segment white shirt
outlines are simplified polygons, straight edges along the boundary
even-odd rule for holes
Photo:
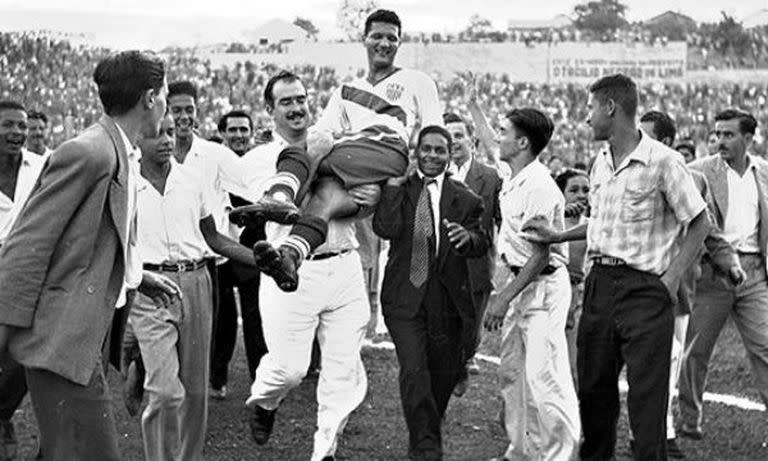
[[[429,178],[426,180],[432,180],[436,181],[427,186],[427,190],[430,195],[430,200],[433,218],[435,241],[435,251],[438,252],[440,247],[440,222],[441,218],[440,209],[440,202],[444,179],[445,179],[445,173],[443,173],[433,178]],[[421,171],[417,170],[417,175],[423,182],[426,178]]]
[[[140,255],[137,246],[137,211],[136,200],[139,171],[139,160],[140,156],[138,149],[134,147],[121,127],[116,123],[117,128],[125,147],[128,161],[128,179],[127,190],[128,194],[127,215],[125,226],[126,243],[124,248],[125,273],[123,286],[119,294],[116,306],[121,308],[126,302],[126,290],[138,287],[141,282],[143,269]]]
[[[44,163],[40,157],[22,148],[21,159],[21,163],[18,171],[13,200],[0,191],[0,246],[2,245],[13,225],[17,217],[27,200],[40,174]]]
[[[533,255],[533,245],[519,235],[523,224],[535,216],[545,216],[548,224],[557,230],[563,230],[565,201],[563,195],[550,175],[549,169],[535,159],[515,176],[504,182],[499,200],[502,218],[498,240],[498,251],[510,265],[522,267]],[[551,244],[548,264],[558,267],[568,263],[568,251],[567,244]]]
[[[38,154],[26,148],[22,149],[28,152],[32,155],[33,155],[44,162],[54,151],[48,147],[46,145],[43,154]]]
[[[737,251],[747,253],[759,253],[760,249],[758,236],[759,230],[759,218],[758,191],[755,176],[754,165],[750,162],[743,176],[741,176],[726,163],[728,190],[728,206],[725,218],[723,236]]]
[[[258,146],[246,153],[242,158],[242,167],[245,173],[245,181],[248,187],[252,192],[260,197],[272,183],[270,181],[276,173],[276,164],[279,153],[290,144],[277,134],[272,142]],[[328,234],[325,242],[315,250],[314,254],[336,252],[358,248],[359,244],[355,234],[354,219],[345,219],[341,220],[331,220],[328,225]],[[280,225],[269,221],[264,228],[268,239],[274,245],[280,245],[289,233],[292,226]]]
[[[451,174],[451,178],[466,184],[466,177],[473,161],[472,157],[471,157],[460,166],[453,162],[450,163],[448,170]]]
[[[242,159],[224,145],[202,139],[197,136],[193,136],[192,145],[183,162],[177,165],[181,168],[187,170],[192,174],[193,180],[204,184],[210,196],[211,211],[216,223],[217,231],[237,239],[240,231],[229,223],[228,216],[232,208],[228,193],[232,193],[253,202],[257,201],[261,194],[256,194],[248,188],[245,178],[246,169],[242,164]],[[209,250],[209,256],[214,256],[213,252]]]
[[[162,195],[146,178],[140,176],[137,199],[139,214],[138,224],[139,250],[143,262],[152,264],[173,263],[185,261],[199,261],[207,255],[209,250],[199,226],[201,219],[213,214],[203,184],[194,181],[195,177],[189,170],[181,169],[178,163],[172,157],[170,170],[166,180],[165,189]]]

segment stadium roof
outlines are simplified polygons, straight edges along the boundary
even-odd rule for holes
[[[305,41],[307,33],[299,27],[281,18],[275,18],[253,29],[244,30],[243,34],[248,40],[258,42],[265,42],[270,44],[299,41]]]
[[[768,25],[768,9],[761,9],[751,14],[746,16],[743,21],[743,25],[746,29]]]
[[[568,16],[564,14],[560,14],[549,20],[509,20],[507,30],[527,30],[550,29],[558,29],[570,26],[572,23],[572,19]]]
[[[690,27],[696,27],[696,22],[691,17],[681,13],[669,10],[644,21],[644,25],[648,25],[661,24],[667,22],[674,22],[680,24],[684,24]]]

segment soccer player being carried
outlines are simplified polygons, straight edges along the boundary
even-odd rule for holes
[[[328,220],[356,215],[361,211],[353,200],[354,188],[361,185],[382,183],[389,178],[403,176],[408,166],[409,145],[421,126],[442,125],[442,111],[435,82],[421,71],[397,68],[393,62],[400,45],[401,23],[396,13],[386,10],[377,10],[369,15],[365,22],[364,39],[369,68],[367,76],[343,84],[335,90],[322,114],[309,135],[305,146],[291,146],[282,151],[277,160],[277,173],[265,186],[265,194],[257,203],[233,210],[230,219],[241,226],[271,221],[294,225],[288,237],[277,242],[259,241],[253,247],[256,264],[262,272],[273,278],[282,291],[295,291],[298,285],[297,270],[303,260],[325,241]],[[296,104],[289,99],[285,104]],[[297,204],[303,206],[300,213]]]

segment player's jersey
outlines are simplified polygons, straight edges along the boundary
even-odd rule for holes
[[[358,78],[342,85],[335,90],[315,126],[318,129],[332,132],[340,140],[361,138],[376,139],[397,137],[410,146],[416,130],[429,125],[442,125],[442,110],[435,81],[422,72],[409,69],[400,69],[374,85],[364,78]]]

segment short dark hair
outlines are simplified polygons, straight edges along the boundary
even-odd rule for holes
[[[250,130],[253,131],[253,121],[250,115],[244,111],[240,110],[232,110],[220,117],[217,127],[219,132],[223,134],[226,130],[229,117],[230,118],[246,118],[248,121]]]
[[[469,122],[465,119],[457,114],[452,112],[447,112],[443,114],[443,123],[446,125],[450,123],[462,123],[466,128],[469,136],[474,136],[474,126]]]
[[[44,113],[37,111],[29,111],[27,115],[28,116],[28,120],[41,120],[44,124],[48,125],[48,118]]]
[[[25,107],[20,103],[16,101],[8,100],[0,100],[0,111],[7,110],[17,110],[22,111],[26,113],[27,111]]]
[[[196,104],[198,95],[196,86],[190,81],[186,80],[180,81],[175,81],[169,84],[168,89],[168,98],[178,95],[187,95],[192,97]]]
[[[685,138],[678,143],[674,147],[675,150],[680,151],[686,150],[695,157],[696,155],[696,148],[695,144],[693,140],[689,138]]]
[[[589,175],[584,170],[574,169],[568,168],[564,172],[559,174],[555,179],[555,181],[561,192],[564,192],[566,187],[569,180],[574,177],[581,176],[589,179]]]
[[[448,131],[444,127],[437,125],[428,125],[420,130],[417,139],[417,146],[420,146],[424,137],[429,134],[438,134],[444,137],[447,141],[449,152],[451,151],[452,141],[452,137]]]
[[[367,36],[372,24],[375,22],[385,23],[395,25],[398,29],[398,35],[401,35],[402,29],[401,21],[398,15],[394,11],[382,9],[377,9],[370,14],[366,19],[364,29],[364,36]]]
[[[604,77],[596,81],[589,87],[589,91],[599,100],[601,104],[605,104],[609,100],[613,100],[622,110],[628,117],[633,117],[637,114],[638,100],[638,91],[635,82],[628,76],[621,74],[617,74]]]
[[[105,113],[110,116],[123,115],[127,113],[137,105],[145,91],[150,90],[160,91],[165,81],[166,71],[165,62],[159,57],[150,53],[133,50],[113,54],[102,60],[97,66],[93,75]]]
[[[552,136],[554,129],[553,123],[547,115],[537,109],[531,108],[522,108],[520,109],[514,109],[507,113],[506,117],[522,134],[528,138],[534,155],[538,155],[548,144]]]
[[[301,81],[298,75],[286,70],[281,70],[280,72],[270,77],[265,87],[264,92],[264,98],[266,106],[270,108],[274,108],[274,98],[273,89],[275,85],[278,81],[284,81],[287,83],[291,83],[295,81]]]
[[[744,111],[736,109],[727,109],[720,112],[715,116],[715,121],[727,121],[735,119],[739,119],[739,129],[742,135],[748,133],[754,135],[757,127],[757,121],[753,115]]]
[[[654,110],[646,113],[640,118],[640,122],[653,122],[653,129],[655,137],[660,141],[666,138],[670,138],[670,142],[674,143],[677,132],[674,122],[668,114]]]
[[[220,135],[216,134],[212,134],[207,140],[218,144],[223,144],[223,139]]]

